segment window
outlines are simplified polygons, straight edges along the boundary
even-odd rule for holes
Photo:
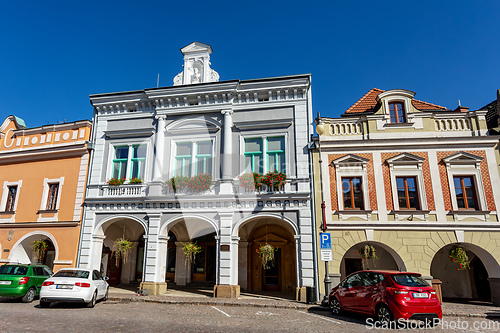
[[[466,152],[459,152],[443,158],[443,161],[446,165],[452,210],[456,221],[460,221],[469,217],[473,216],[483,221],[488,221],[489,217],[488,206],[485,193],[485,188],[491,186],[482,181],[481,163],[488,162],[481,156]]]
[[[478,205],[477,204],[477,197],[475,191],[474,181],[472,176],[456,176],[453,178],[454,182],[455,192],[457,204],[458,209],[464,209],[477,210]]]
[[[361,184],[361,177],[350,177],[348,178],[342,178],[342,193],[343,197],[344,209],[363,209],[362,191]]]
[[[17,192],[17,186],[8,186],[7,191],[8,191],[7,196],[7,200],[5,210],[7,212],[11,212],[15,211],[15,204]]]
[[[175,175],[189,177],[206,173],[211,175],[212,171],[212,157],[213,145],[212,141],[201,141],[197,142],[181,142],[177,143],[175,159]]]
[[[57,208],[57,203],[59,187],[59,183],[50,183],[52,184],[48,184],[48,194],[47,201],[46,210],[56,210]]]
[[[396,177],[397,188],[399,208],[402,209],[414,209],[418,210],[419,208],[418,195],[416,185],[416,181],[415,177]]]
[[[244,160],[245,170],[253,172],[264,173],[270,171],[286,172],[285,141],[285,137],[281,136],[281,137],[255,138],[249,138],[244,140]]]
[[[40,206],[38,213],[39,214],[37,222],[41,222],[58,221],[58,212],[60,207],[61,197],[63,189],[64,181],[64,177],[49,179],[45,178],[43,182],[43,191]]]
[[[130,146],[117,146],[114,153],[112,173],[111,177],[120,179],[127,178],[135,178],[144,179],[144,175],[147,145],[132,145]]]
[[[417,220],[428,221],[428,207],[423,170],[423,165],[426,159],[420,156],[414,155],[410,153],[402,153],[386,160],[389,167],[389,171],[391,180],[391,184],[393,207],[396,221],[409,219],[409,221]],[[419,212],[409,212],[410,209]]]
[[[404,123],[405,121],[405,114],[404,109],[403,102],[391,102],[389,104],[390,122],[393,123]]]
[[[267,170],[272,171],[285,172],[285,141],[284,137],[276,137],[274,138],[267,138],[267,161],[268,165]]]

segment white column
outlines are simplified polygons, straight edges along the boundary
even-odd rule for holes
[[[223,133],[224,141],[222,157],[222,181],[220,189],[220,192],[225,194],[232,193],[232,183],[231,185],[232,177],[232,147],[232,110],[224,110],[220,112],[224,115]]]
[[[164,134],[166,119],[166,115],[156,115],[154,119],[157,119],[157,123],[155,149],[155,155],[153,175],[153,181],[163,181],[162,176],[163,171],[164,151]]]
[[[100,271],[101,258],[102,254],[102,250],[105,237],[105,236],[98,235],[94,235],[93,237],[92,252],[92,256],[91,261],[89,266],[86,266],[89,268]]]
[[[237,241],[235,246],[231,235],[233,212],[231,211],[227,211],[223,212],[219,212],[220,225],[219,254],[220,252],[219,261],[219,275],[218,284],[223,285],[235,285],[237,282]],[[236,251],[236,256],[232,256],[234,251]],[[227,251],[227,247],[229,247],[229,251]],[[233,278],[236,274],[236,279]],[[236,258],[236,264],[234,263]]]
[[[158,247],[159,239],[159,234],[160,224],[162,213],[148,213],[149,220],[149,224],[148,229],[146,233],[147,235],[145,251],[145,263],[144,282],[164,282],[164,277],[162,281],[158,281],[157,270],[157,266],[160,254],[159,253],[159,245]]]

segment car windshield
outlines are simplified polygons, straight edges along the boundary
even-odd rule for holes
[[[9,275],[26,275],[27,273],[27,267],[13,266],[7,266],[5,265],[0,267],[0,274]]]
[[[55,277],[61,277],[80,278],[88,278],[89,274],[89,272],[88,271],[76,270],[62,270],[64,271],[59,271],[52,276]]]
[[[426,281],[419,276],[418,275],[402,274],[393,274],[395,275],[390,275],[393,280],[393,281],[400,285],[404,286],[417,287],[428,287],[429,285]]]

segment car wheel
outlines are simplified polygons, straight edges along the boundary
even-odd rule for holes
[[[22,298],[22,302],[26,303],[30,303],[33,302],[34,298],[35,298],[36,292],[34,288],[30,288],[27,292]]]
[[[394,319],[393,315],[389,308],[385,305],[382,305],[378,307],[376,313],[376,320],[382,323],[389,323],[393,321]]]
[[[329,307],[332,313],[332,314],[337,315],[341,314],[342,310],[339,301],[334,297],[333,296],[329,302]]]
[[[39,305],[40,305],[41,308],[46,308],[50,307],[50,302],[44,301],[40,301]]]
[[[86,304],[88,308],[93,308],[95,306],[97,295],[97,291],[94,291],[94,293],[90,302]]]
[[[106,290],[105,297],[104,295],[103,301],[107,301],[108,300],[109,286]]]

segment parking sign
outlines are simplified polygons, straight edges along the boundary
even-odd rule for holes
[[[330,233],[320,233],[320,248],[323,249],[331,249],[331,237]]]

